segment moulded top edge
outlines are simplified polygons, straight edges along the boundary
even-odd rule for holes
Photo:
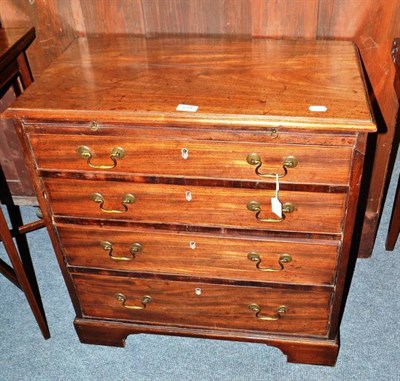
[[[88,122],[95,121],[99,123],[121,123],[125,124],[130,123],[137,125],[172,126],[186,126],[193,127],[198,126],[211,127],[215,126],[222,127],[250,129],[253,128],[279,128],[347,132],[376,132],[376,124],[371,120],[363,120],[291,117],[246,115],[224,114],[207,114],[177,113],[135,112],[126,111],[122,113],[114,111],[107,112],[101,111],[88,111],[84,112],[76,110],[45,110],[19,109],[11,108],[2,114],[2,118],[13,118],[23,120],[53,120],[57,122]]]

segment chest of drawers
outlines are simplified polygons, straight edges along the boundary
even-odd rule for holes
[[[22,143],[53,245],[76,311],[75,327],[81,342],[122,346],[128,334],[143,333],[166,334],[260,342],[280,348],[292,362],[334,365],[338,351],[338,332],[365,149],[367,133],[375,131],[354,46],[347,42],[310,42],[189,38],[185,39],[146,39],[130,37],[78,39],[5,114],[13,120]]]

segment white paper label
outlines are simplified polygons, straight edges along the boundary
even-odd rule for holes
[[[180,104],[176,107],[177,112],[178,111],[195,112],[198,110],[199,106],[194,105]]]
[[[278,198],[272,196],[271,201],[272,212],[280,218],[282,218],[282,205]]]
[[[277,173],[276,175],[276,188],[275,197],[272,197],[271,200],[271,206],[272,212],[278,216],[280,218],[282,218],[282,205],[280,201],[278,196],[279,190],[279,177]]]
[[[329,109],[325,106],[321,105],[313,105],[309,106],[309,111],[314,112],[325,112]]]

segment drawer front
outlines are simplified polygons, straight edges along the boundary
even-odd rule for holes
[[[96,228],[83,226],[76,227],[66,225],[57,227],[63,249],[69,265],[101,269],[146,272],[196,276],[236,280],[274,282],[289,282],[295,284],[333,284],[339,243],[335,241],[329,243],[285,241],[220,237],[216,235],[152,231],[125,229]]]
[[[287,169],[287,175],[281,178],[282,182],[326,184],[344,185],[348,183],[351,154],[351,147],[333,147],[305,145],[241,143],[208,141],[206,142],[164,139],[161,136],[158,140],[125,138],[120,136],[95,137],[83,136],[62,136],[61,135],[34,135],[30,138],[39,168],[49,170],[99,171],[140,174],[145,175],[180,176],[196,178],[208,178],[262,181],[274,181],[274,178],[259,177],[256,173],[256,165],[249,164],[246,157],[250,154],[257,154],[262,165],[258,170],[261,174],[285,174],[284,166],[285,158],[295,157],[297,166]],[[115,166],[110,156],[114,149],[119,147],[123,149],[124,158],[116,158]],[[78,154],[79,147],[87,147],[82,156]],[[92,168],[104,165],[108,168]],[[90,167],[86,154],[90,156]]]
[[[292,203],[294,207],[293,213],[285,213],[286,218],[279,222],[261,221],[256,218],[257,212],[248,208],[249,202],[256,201],[260,204],[261,211],[258,218],[280,220],[271,211],[271,197],[275,197],[275,191],[233,188],[152,184],[132,183],[113,181],[98,181],[53,178],[44,180],[54,213],[59,216],[72,216],[88,218],[115,219],[152,223],[188,224],[202,226],[213,226],[292,231],[327,233],[341,233],[346,198],[346,194],[281,191],[280,196],[281,203]],[[125,195],[133,195],[131,204],[123,203]],[[93,196],[98,202],[93,201]]]
[[[73,274],[84,317],[89,317],[137,322],[222,329],[254,330],[256,331],[325,336],[327,331],[331,292],[325,291],[299,291],[280,289],[219,285],[193,282],[171,281],[104,276],[89,274]],[[288,311],[279,314],[276,309],[284,305]],[[275,320],[266,320],[268,317]]]

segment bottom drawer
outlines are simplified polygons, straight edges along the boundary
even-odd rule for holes
[[[304,291],[255,287],[250,287],[154,279],[141,279],[113,276],[102,276],[91,274],[73,274],[84,317],[88,317],[136,322],[217,329],[232,329],[322,336],[326,336],[328,327],[331,295],[330,291]]]

